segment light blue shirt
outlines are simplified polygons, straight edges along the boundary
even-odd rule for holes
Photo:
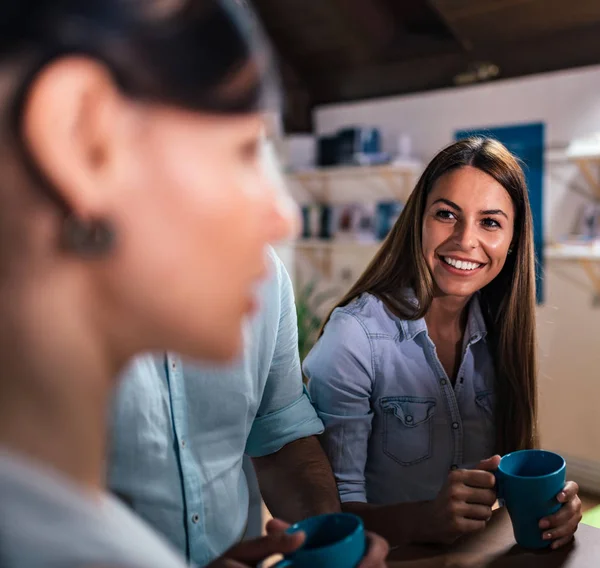
[[[309,380],[309,390],[315,406],[326,427],[324,444],[335,474],[342,502],[366,502],[380,504],[421,501],[435,498],[452,468],[472,464],[493,455],[495,442],[494,411],[494,368],[486,338],[486,329],[477,296],[470,302],[462,359],[454,387],[439,360],[423,319],[413,321],[401,319],[392,314],[380,300],[369,294],[364,294],[346,306],[335,310],[321,338],[305,360],[304,371]]]
[[[186,568],[186,561],[166,541],[113,496],[99,492],[94,494],[50,466],[36,461],[27,456],[15,454],[0,445],[0,567],[5,568],[90,568],[94,567],[135,568]]]
[[[161,532],[196,564],[206,565],[243,537],[248,517],[248,486],[241,467],[244,453],[257,457],[274,453],[290,442],[323,432],[323,427],[303,388],[298,352],[296,315],[291,281],[280,260],[271,252],[272,276],[261,289],[261,310],[245,331],[245,349],[243,359],[231,369],[201,366],[185,362],[175,355],[146,355],[135,360],[124,378],[115,401],[112,443],[109,464],[109,484],[112,490],[126,497],[137,512]]]

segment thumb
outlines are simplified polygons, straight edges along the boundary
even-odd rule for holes
[[[247,564],[254,565],[275,554],[289,554],[301,546],[305,538],[304,533],[298,532],[290,534],[283,532],[279,532],[259,538],[242,542],[230,550],[226,555],[229,558]]]
[[[268,535],[286,531],[290,526],[289,524],[279,519],[273,518],[266,524],[266,532]]]
[[[492,472],[499,468],[500,461],[501,457],[499,455],[495,455],[491,457],[481,461],[475,469],[484,471],[488,471]]]

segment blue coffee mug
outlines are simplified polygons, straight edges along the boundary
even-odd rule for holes
[[[358,516],[346,513],[332,513],[308,518],[290,527],[287,532],[291,533],[302,531],[306,534],[306,539],[301,547],[276,564],[274,568],[292,567],[297,568],[356,568],[363,558],[366,552],[366,537],[363,522]]]
[[[504,502],[510,516],[516,541],[520,546],[530,549],[541,549],[550,546],[551,542],[542,539],[543,532],[539,527],[540,520],[557,512],[562,507],[555,497],[564,489],[566,478],[566,462],[560,455],[542,450],[522,450],[505,455],[501,460],[496,474],[498,498]]]

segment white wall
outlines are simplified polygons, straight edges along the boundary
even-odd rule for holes
[[[384,149],[393,151],[399,133],[411,135],[415,155],[427,161],[443,146],[452,141],[455,130],[474,127],[487,127],[539,121],[546,124],[547,163],[544,200],[545,231],[547,240],[558,239],[570,230],[579,206],[586,201],[568,188],[570,184],[586,187],[575,166],[565,162],[562,149],[573,139],[600,130],[600,66],[577,70],[547,74],[471,87],[318,108],[314,115],[317,134],[324,134],[346,125],[367,125],[381,127]],[[593,289],[585,274],[576,263],[553,260],[546,264],[546,304],[538,310],[541,357],[540,392],[540,420],[543,445],[575,458],[600,463],[600,444],[597,439],[600,428],[600,309],[593,307]]]

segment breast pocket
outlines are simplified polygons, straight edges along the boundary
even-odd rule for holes
[[[402,465],[414,465],[431,457],[432,451],[432,418],[435,412],[436,398],[429,398],[405,396],[403,397],[387,397],[380,400],[380,404],[384,415],[384,427],[383,450],[386,455]]]

